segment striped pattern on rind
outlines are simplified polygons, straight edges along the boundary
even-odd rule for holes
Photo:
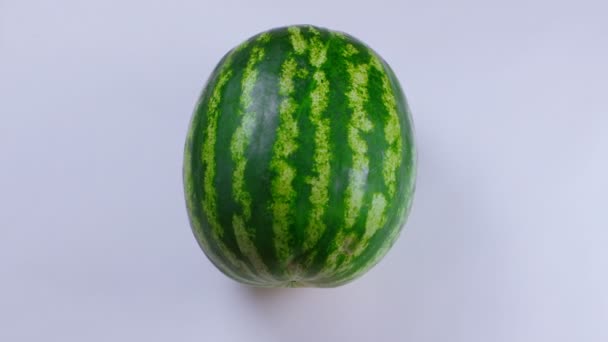
[[[294,26],[269,31],[252,38],[231,51],[220,63],[211,76],[196,107],[190,126],[184,155],[184,184],[190,221],[197,240],[209,259],[224,273],[237,281],[256,286],[311,286],[328,287],[341,285],[363,274],[383,257],[397,238],[411,206],[415,176],[415,152],[411,119],[406,102],[394,73],[374,51],[351,36],[311,26]]]

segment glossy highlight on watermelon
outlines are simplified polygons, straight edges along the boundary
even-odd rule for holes
[[[416,172],[416,158],[412,123],[409,110],[398,80],[386,62],[368,46],[347,34],[312,26],[289,26],[260,33],[229,51],[219,63],[208,80],[192,116],[185,148],[183,173],[186,202],[192,230],[203,251],[217,268],[232,279],[249,285],[265,287],[335,287],[346,283],[365,273],[385,255],[397,238],[407,218],[413,197]]]

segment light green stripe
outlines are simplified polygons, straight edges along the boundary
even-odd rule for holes
[[[359,52],[352,44],[348,43],[347,43],[343,51],[342,50],[342,55],[347,58],[351,57],[351,56],[356,54]]]
[[[256,40],[257,42],[264,43],[268,43],[266,42],[270,41],[271,36],[269,32],[263,32]]]
[[[283,63],[279,83],[279,94],[284,97],[279,108],[279,124],[270,162],[270,168],[278,175],[272,179],[271,187],[273,223],[274,242],[279,262],[287,262],[290,256],[290,244],[293,238],[290,229],[294,214],[292,208],[297,193],[293,188],[292,182],[296,175],[296,169],[288,163],[287,158],[297,150],[298,146],[296,141],[299,131],[294,113],[297,106],[294,99],[290,97],[294,91],[294,79],[297,67],[295,59],[291,56]]]
[[[347,70],[350,77],[351,87],[347,94],[349,108],[353,110],[347,129],[347,141],[352,153],[353,164],[349,176],[349,182],[345,194],[345,230],[353,227],[360,213],[365,192],[365,185],[369,169],[369,161],[367,157],[367,143],[361,136],[361,132],[368,132],[373,128],[373,124],[368,118],[364,106],[368,99],[367,86],[369,65],[365,64],[357,65],[348,62]],[[337,259],[341,254],[350,260],[358,249],[354,251],[352,245],[356,238],[351,232],[341,230],[335,239],[338,244],[333,251],[327,258],[326,265],[320,276],[341,272],[343,267],[337,270]],[[348,47],[343,51],[349,51]]]
[[[383,177],[388,190],[389,199],[393,199],[396,191],[396,184],[397,170],[401,164],[402,140],[401,142],[400,125],[397,110],[396,100],[389,79],[381,62],[377,56],[372,56],[372,66],[381,72],[383,89],[382,100],[388,114],[385,120],[384,135],[389,147],[387,151],[385,151],[383,163]],[[388,205],[387,198],[381,193],[374,193],[372,197],[372,202],[367,217],[364,236],[353,253],[345,253],[347,258],[340,268],[335,269],[335,261],[339,253],[332,254],[333,267],[328,269],[334,269],[333,274],[338,275],[349,270],[350,266],[350,261],[363,253],[369,245],[369,241],[377,231],[383,227],[386,222],[385,212]],[[376,251],[374,256],[370,260],[369,265],[371,266],[377,263],[380,258],[385,255],[400,231],[400,227],[395,227],[386,238],[386,242]],[[349,279],[355,278],[368,269],[361,269],[350,275]],[[404,207],[409,207],[409,204]]]
[[[290,100],[289,96],[294,92],[294,77],[296,73],[297,69],[297,64],[294,58],[290,56],[284,63],[281,68],[281,74],[279,82],[279,94],[283,96],[287,97],[283,102],[284,104]]]
[[[326,228],[323,218],[329,199],[330,163],[331,156],[330,131],[330,121],[328,117],[323,115],[328,105],[329,83],[324,72],[320,70],[316,70],[313,76],[315,83],[315,87],[311,93],[311,109],[310,120],[315,128],[313,162],[312,170],[317,176],[309,178],[308,182],[311,186],[311,194],[309,198],[312,205],[309,223],[306,230],[307,234],[303,244],[304,251],[314,246],[319,239]]]
[[[385,213],[387,202],[384,196],[380,193],[373,193],[371,206],[368,212],[365,227],[365,232],[362,238],[357,243],[357,237],[349,233],[341,233],[336,239],[340,244],[336,250],[328,257],[324,273],[330,272],[337,276],[352,267],[351,261],[362,254],[368,246],[370,240],[377,231],[382,228],[386,220]],[[345,260],[341,263],[341,267],[337,267],[337,257],[344,254]]]
[[[389,235],[385,237],[384,242],[378,250],[374,252],[374,256],[367,262],[368,267],[359,269],[351,274],[346,279],[342,280],[345,281],[356,278],[362,273],[367,271],[371,267],[379,262],[379,261],[389,250],[396,239],[401,230],[401,226],[396,226],[390,231]],[[368,246],[369,238],[365,243],[360,246],[357,250],[355,257],[363,253]],[[349,269],[348,265],[344,264],[340,269],[335,272],[335,274],[339,274],[348,270]],[[383,226],[385,222],[383,220],[378,227]],[[384,211],[386,206],[386,202],[383,206],[382,211]],[[409,204],[406,204],[404,208],[409,208]],[[397,215],[406,215],[402,212]]]
[[[204,203],[203,207],[213,232],[213,234],[221,238],[224,232],[218,220],[217,215],[216,201],[217,197],[214,183],[216,171],[215,151],[217,124],[219,112],[218,111],[218,106],[221,100],[221,93],[225,85],[232,75],[232,71],[228,70],[220,76],[214,88],[211,98],[209,101],[208,116],[206,131],[206,138],[203,143],[202,158],[205,166],[204,189]]]
[[[229,56],[225,62],[217,82],[214,87],[211,97],[208,103],[207,116],[206,138],[203,143],[202,152],[202,160],[204,164],[204,177],[203,188],[204,192],[203,203],[203,208],[209,224],[211,228],[211,234],[217,246],[220,250],[222,254],[234,268],[238,269],[240,274],[245,274],[252,279],[260,279],[252,273],[251,273],[247,265],[237,258],[235,254],[222,242],[224,232],[217,216],[217,197],[215,185],[216,166],[215,147],[217,138],[216,135],[219,112],[219,107],[222,91],[232,75],[232,71],[229,70],[231,62],[231,56]],[[229,266],[222,269],[238,279],[243,277],[231,271]],[[202,242],[204,247],[208,250],[208,244],[203,236],[198,236],[198,240]],[[196,220],[193,223],[198,227],[194,231],[198,233],[202,229],[200,221]]]
[[[310,250],[318,241],[327,227],[323,218],[329,201],[330,163],[331,158],[330,129],[330,121],[325,112],[328,106],[329,84],[325,72],[320,69],[327,59],[327,44],[322,41],[319,32],[312,27],[308,28],[312,34],[309,44],[309,61],[315,70],[312,76],[314,87],[310,95],[311,105],[309,118],[314,128],[314,143],[312,171],[314,174],[305,181],[311,185],[311,193],[309,198],[311,209],[305,236],[302,246],[303,250]]]
[[[400,222],[397,226],[393,227],[388,236],[385,237],[384,242],[380,248],[375,252],[373,257],[368,262],[369,267],[366,269],[361,269],[351,274],[347,279],[353,279],[357,277],[371,267],[379,262],[382,257],[386,255],[388,251],[396,240],[401,231],[401,225],[404,222]],[[407,202],[402,206],[400,211],[397,215],[400,217],[406,217],[408,208],[411,208],[411,202],[413,196],[409,195]],[[358,253],[362,253],[365,249],[363,247]],[[344,271],[347,269],[346,267],[340,271]]]
[[[368,132],[373,128],[373,124],[367,117],[367,113],[365,112],[364,105],[368,99],[367,86],[369,65],[365,64],[359,65],[355,65],[348,63],[347,68],[350,78],[352,87],[347,94],[348,101],[348,105],[353,111],[347,130],[347,142],[352,151],[353,164],[352,169],[349,175],[349,183],[346,190],[345,228],[351,228],[359,215],[363,200],[365,185],[369,169],[369,161],[367,157],[367,143],[361,136],[361,132]]]
[[[231,139],[231,143],[230,147],[232,160],[235,164],[235,168],[233,172],[233,181],[232,185],[233,195],[236,202],[241,205],[243,213],[242,216],[236,213],[233,217],[233,227],[238,246],[241,251],[250,261],[258,273],[264,274],[267,270],[255,247],[252,242],[254,237],[247,233],[246,225],[251,217],[251,194],[246,190],[245,183],[245,171],[247,164],[247,160],[245,153],[255,129],[255,121],[257,113],[251,108],[253,103],[253,90],[257,80],[258,75],[258,71],[255,67],[263,58],[265,54],[265,50],[262,46],[258,45],[252,48],[249,59],[244,70],[241,86],[240,108],[239,115],[242,116],[240,125],[235,131]],[[257,41],[262,43],[267,42],[269,36],[263,34],[258,37]]]
[[[384,213],[387,205],[387,201],[383,194],[379,193],[374,193],[372,197],[371,207],[368,212],[366,222],[365,228],[365,232],[360,246],[363,250],[365,248],[370,238],[382,227],[383,227],[386,220]],[[355,253],[355,254],[359,255],[362,250]]]
[[[343,32],[337,31],[331,31],[331,34],[336,37],[341,38],[339,39],[345,40],[347,39],[346,36]]]
[[[336,274],[342,270],[344,266],[338,269],[338,257],[343,256],[350,260],[354,251],[355,244],[358,239],[355,232],[351,230],[349,231],[340,230],[334,240],[336,244],[333,248],[333,251],[328,255],[323,268],[315,278],[316,279],[324,278]],[[343,266],[346,263],[342,263]]]
[[[235,235],[239,249],[251,262],[255,270],[257,275],[265,278],[271,280],[272,278],[267,267],[264,263],[255,246],[250,235],[245,226],[245,222],[243,221],[242,217],[238,215],[234,215],[232,224],[233,224]]]
[[[297,108],[297,104],[292,97],[294,90],[294,77],[306,77],[308,73],[305,68],[298,68],[295,58],[291,55],[282,66],[279,84],[279,94],[284,97],[279,106],[279,124],[270,162],[270,168],[278,175],[271,181],[271,208],[273,216],[273,222],[274,244],[279,262],[288,265],[292,254],[290,247],[294,238],[290,228],[294,219],[293,205],[297,194],[292,183],[296,176],[296,170],[287,160],[298,148],[297,140],[299,129],[294,114]],[[303,37],[299,27],[292,26],[288,29],[291,45],[297,55],[303,54],[307,48],[307,42]],[[288,273],[293,273],[292,270],[288,269]]]
[[[400,124],[397,112],[397,103],[387,74],[383,67],[381,62],[377,56],[373,56],[372,60],[372,64],[382,75],[383,92],[382,97],[383,103],[388,112],[388,116],[385,122],[384,130],[386,142],[388,143],[389,147],[385,154],[383,162],[383,175],[385,183],[388,189],[389,197],[393,197],[396,190],[396,185],[397,169],[401,166],[402,143],[400,131]]]
[[[290,35],[290,40],[296,54],[300,54],[304,53],[307,47],[307,43],[305,39],[304,39],[302,35],[299,27],[293,26],[288,28],[288,31]]]
[[[193,159],[191,146],[193,142],[194,131],[198,125],[198,116],[195,114],[192,119],[188,133],[186,147],[184,155],[184,170],[183,174],[187,208],[189,213],[194,213],[194,206],[195,192],[192,168],[192,161]],[[202,225],[198,216],[190,214],[189,217],[195,232],[201,230]],[[204,249],[209,250],[209,242],[205,239],[199,239],[200,243],[202,244]],[[200,102],[196,106],[198,109]]]
[[[242,117],[240,126],[236,130],[231,140],[231,147],[230,145],[232,159],[235,163],[235,169],[233,173],[233,191],[235,199],[242,207],[245,221],[249,220],[251,216],[251,196],[245,188],[245,183],[244,174],[247,163],[245,152],[255,128],[255,123],[256,113],[250,108],[253,102],[253,89],[257,80],[258,72],[254,66],[264,57],[264,51],[260,46],[255,46],[252,50],[250,58],[245,68],[242,83],[242,95],[240,101],[241,110],[240,114]]]
[[[325,43],[321,41],[318,31],[312,31],[317,33],[311,38],[310,43],[310,62],[312,66],[318,69],[325,63],[326,59],[327,51],[327,47]]]

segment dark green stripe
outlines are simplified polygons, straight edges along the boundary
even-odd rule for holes
[[[299,135],[298,150],[290,156],[290,162],[298,172],[296,177],[293,182],[293,186],[297,195],[294,202],[294,241],[293,252],[294,258],[291,262],[289,268],[290,270],[301,265],[305,254],[302,247],[306,237],[306,229],[308,225],[312,205],[310,201],[311,187],[307,181],[309,177],[314,175],[312,168],[314,163],[314,145],[313,140],[315,128],[309,117],[311,106],[310,93],[313,91],[314,83],[312,78],[314,73],[314,67],[310,64],[308,46],[306,52],[295,56],[300,74],[295,80],[295,89],[293,97],[298,101],[299,106],[294,116],[297,120],[300,133]],[[301,36],[308,42],[312,36],[308,29],[301,28]]]
[[[209,103],[216,85],[221,75],[226,72],[224,65],[232,51],[225,55],[212,74],[197,104],[189,130],[191,135],[187,142],[185,150],[186,157],[184,168],[185,179],[189,179],[191,188],[186,191],[192,229],[198,242],[214,265],[228,276],[250,284],[257,284],[254,280],[248,279],[246,275],[234,271],[238,267],[228,260],[217,243],[213,235],[210,222],[203,211],[205,166],[202,157],[202,151],[207,125]]]
[[[248,44],[247,46],[236,51],[232,58],[232,68],[234,75],[224,89],[220,106],[221,114],[218,119],[217,130],[218,141],[215,147],[216,161],[216,178],[217,204],[218,218],[221,226],[225,228],[222,240],[225,245],[236,255],[238,259],[246,263],[251,271],[255,273],[255,268],[250,261],[240,250],[238,246],[232,225],[233,215],[236,213],[242,213],[242,209],[234,199],[232,187],[232,177],[235,164],[231,159],[230,140],[234,132],[240,123],[240,117],[231,113],[239,113],[240,109],[241,84],[245,67],[254,44]]]
[[[343,234],[338,234],[334,239],[333,251],[338,251],[338,258],[335,262],[335,266],[332,265],[332,260],[326,260],[325,267],[329,273],[325,275],[331,277],[332,281],[335,277],[335,273],[339,271],[346,261],[350,263],[353,258],[352,254],[356,252],[362,242],[362,239],[365,233],[365,226],[367,215],[371,202],[371,194],[368,185],[372,183],[374,174],[371,169],[381,166],[381,163],[375,166],[372,162],[372,157],[377,158],[378,154],[368,152],[374,148],[369,145],[369,138],[378,128],[383,129],[377,123],[376,118],[369,115],[373,115],[368,110],[368,105],[371,99],[369,96],[369,73],[372,69],[368,68],[368,80],[367,84],[368,98],[364,105],[366,112],[366,116],[374,125],[371,131],[367,132],[359,129],[359,136],[368,143],[366,157],[369,161],[368,166],[368,174],[365,183],[365,191],[361,207],[353,225],[350,229],[343,227]],[[369,65],[371,58],[368,48],[360,44],[352,44],[358,52],[349,57],[349,61],[354,65]],[[349,108],[349,113],[353,114],[353,110]],[[349,85],[353,82],[349,78]],[[381,176],[382,169],[380,167],[380,176]],[[352,150],[350,155],[354,154]],[[350,91],[349,87],[346,91]]]
[[[396,96],[397,110],[402,129],[401,133],[403,144],[401,165],[397,171],[401,176],[397,178],[398,190],[394,198],[389,199],[389,205],[386,211],[388,215],[383,229],[378,230],[371,238],[367,247],[358,257],[353,260],[352,266],[341,272],[335,274],[333,279],[325,284],[333,286],[341,285],[351,280],[358,275],[362,274],[361,270],[367,270],[374,266],[395,242],[406,220],[411,205],[410,201],[413,195],[415,176],[415,151],[413,143],[413,129],[409,109],[399,83],[389,66],[383,62],[385,71],[391,80],[392,90]]]
[[[245,185],[253,200],[251,204],[251,217],[247,224],[248,229],[258,228],[250,233],[255,237],[254,243],[262,259],[269,269],[270,273],[274,275],[282,274],[280,265],[276,262],[277,258],[274,246],[274,234],[272,226],[271,193],[271,181],[273,174],[270,168],[270,162],[272,155],[272,147],[275,141],[278,122],[279,105],[281,101],[279,94],[279,82],[282,64],[287,57],[283,52],[289,45],[288,37],[279,31],[272,34],[272,38],[265,46],[265,54],[267,58],[257,65],[258,77],[253,93],[254,103],[250,109],[256,113],[255,126],[251,139],[246,151],[247,163],[245,170]],[[275,276],[275,280],[281,278]]]
[[[416,171],[417,159],[415,141],[414,137],[415,135],[411,112],[408,103],[401,86],[394,73],[394,72],[388,64],[383,62],[386,71],[389,77],[394,92],[396,97],[397,109],[401,126],[402,146],[402,159],[401,166],[397,171],[406,181],[400,183],[398,198],[407,199],[401,202],[404,206],[398,210],[403,213],[399,226],[403,225],[411,208],[411,202],[415,188]]]
[[[384,124],[388,118],[388,110],[383,103],[383,74],[375,68],[369,68],[367,89],[369,98],[365,105],[365,109],[371,121],[375,123],[371,132],[367,133],[360,133],[366,141],[369,151],[386,151],[389,147],[384,135]],[[383,154],[377,153],[368,153],[369,163],[369,171],[361,214],[357,221],[357,238],[350,248],[353,252],[365,249],[373,248],[373,244],[365,236],[367,218],[370,210],[374,194],[378,193],[383,194],[388,201],[388,203],[385,213],[390,212],[393,206],[397,203],[388,197],[388,188],[384,182],[383,171]],[[356,271],[356,266],[352,262],[353,259],[360,259],[363,255],[346,255],[339,268],[344,265],[344,262],[348,261],[350,266],[348,270],[352,269]],[[383,227],[388,226],[384,223]]]
[[[315,277],[320,270],[325,267],[329,255],[338,247],[335,243],[335,239],[344,224],[344,213],[345,209],[344,194],[348,185],[349,173],[352,163],[352,152],[347,143],[347,131],[351,110],[348,106],[348,102],[346,94],[349,84],[346,62],[341,55],[346,45],[341,37],[331,36],[327,56],[327,61],[322,69],[326,72],[328,79],[332,82],[328,105],[331,121],[330,133],[331,141],[338,142],[332,148],[331,173],[329,199],[331,205],[328,209],[326,215],[327,228],[314,249],[316,253],[307,272],[307,277]]]

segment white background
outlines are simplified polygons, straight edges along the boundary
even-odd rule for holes
[[[436,342],[515,341],[608,341],[608,105],[608,8],[603,1],[366,1],[362,3],[322,1],[34,1],[0,0],[0,341],[389,341]],[[349,32],[372,46],[392,65],[403,85],[413,110],[419,153],[419,177],[414,207],[404,234],[382,263],[358,281],[337,289],[252,290],[232,282],[211,266],[196,244],[187,222],[181,183],[182,150],[190,114],[207,76],[225,51],[261,30],[295,23],[308,23]]]

